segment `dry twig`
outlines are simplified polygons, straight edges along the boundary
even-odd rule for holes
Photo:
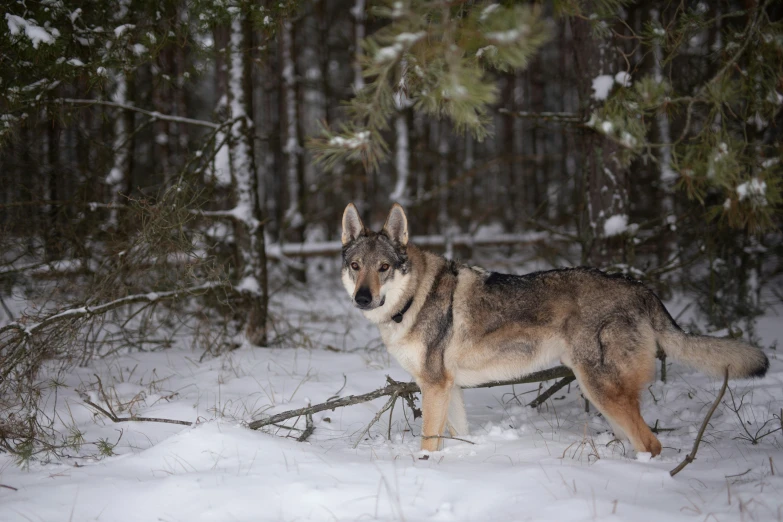
[[[724,395],[728,385],[728,366],[725,370],[724,382],[715,401],[706,416],[695,440],[694,445],[691,451],[679,465],[670,471],[670,475],[673,476],[680,472],[684,467],[695,460],[695,456],[702,438],[710,419]]]
[[[116,423],[125,422],[153,422],[175,424],[187,426],[193,425],[193,423],[189,421],[184,421],[172,419],[143,417],[119,417],[91,401],[87,395],[83,391],[76,390],[80,397],[85,403],[94,408],[114,422]]]

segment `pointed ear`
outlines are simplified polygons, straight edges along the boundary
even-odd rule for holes
[[[356,207],[353,203],[349,203],[345,209],[342,220],[342,244],[344,245],[350,242],[365,233],[365,228]]]
[[[407,219],[403,209],[399,204],[395,203],[392,207],[383,228],[390,237],[401,244],[406,245],[408,241],[408,230]]]

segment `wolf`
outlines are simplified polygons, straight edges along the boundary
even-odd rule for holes
[[[409,240],[407,218],[401,205],[393,204],[381,232],[371,232],[364,225],[354,204],[347,205],[342,218],[342,281],[355,306],[378,327],[385,346],[421,388],[423,420],[421,450],[438,451],[446,427],[453,437],[469,433],[461,387],[514,379],[559,361],[573,371],[582,391],[609,422],[617,438],[628,438],[636,451],[660,455],[661,445],[640,414],[639,392],[653,377],[658,346],[670,357],[713,376],[737,378],[762,377],[770,364],[762,350],[737,340],[684,333],[655,294],[641,283],[622,275],[610,275],[592,267],[565,268],[520,275],[503,274],[461,264],[416,247]]]

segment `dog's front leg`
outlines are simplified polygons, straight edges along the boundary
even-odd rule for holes
[[[420,387],[422,391],[422,407],[423,423],[421,449],[429,451],[437,451],[441,446],[441,441],[440,437],[443,433],[447,417],[452,383],[420,383]]]

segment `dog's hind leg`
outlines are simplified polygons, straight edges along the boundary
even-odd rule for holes
[[[423,420],[421,450],[436,451],[442,446],[442,436],[448,415],[450,398],[453,382],[437,383],[432,383],[420,382],[419,385],[422,391],[422,412]]]
[[[627,436],[637,452],[648,452],[655,456],[661,453],[662,446],[641,416],[639,394],[654,372],[654,344],[644,332],[618,322],[606,323],[599,331],[594,349],[581,351],[581,359],[576,361],[572,368],[585,395],[609,421],[618,437]],[[585,340],[582,347],[589,343]]]
[[[622,439],[623,433],[628,438],[637,452],[648,452],[655,456],[661,453],[662,446],[641,416],[639,398],[640,382],[636,375],[624,375],[615,368],[610,370],[581,367],[577,365],[573,369],[582,390],[586,397],[593,403],[615,429],[615,435]]]
[[[447,426],[452,437],[464,436],[469,434],[468,424],[463,397],[463,389],[456,385],[452,387],[450,397]]]

